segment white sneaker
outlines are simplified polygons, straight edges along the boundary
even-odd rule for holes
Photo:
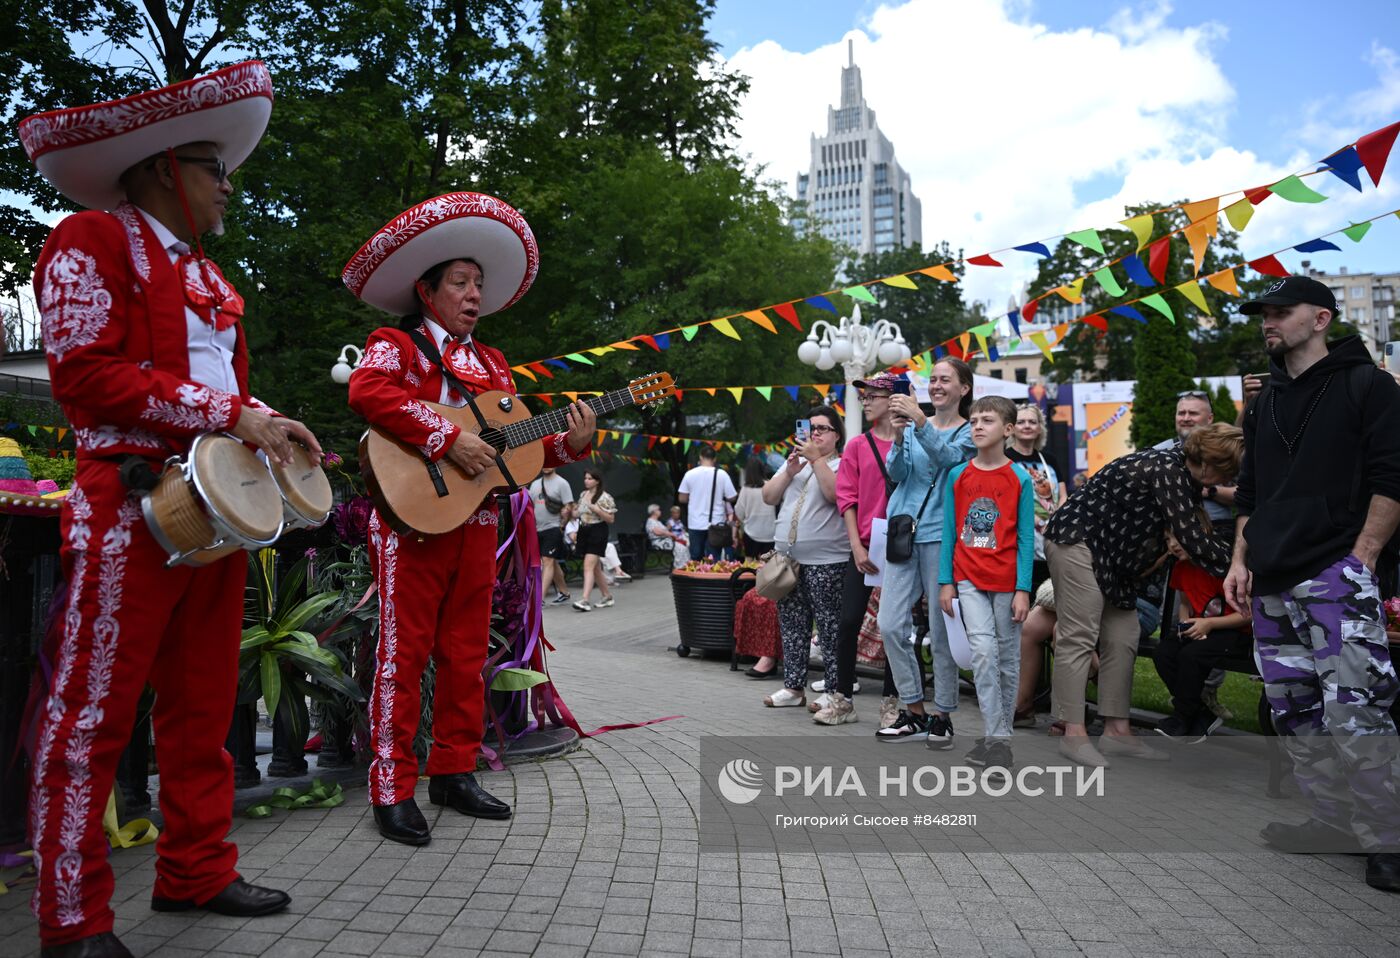
[[[832,692],[829,704],[814,715],[813,719],[815,723],[832,726],[856,722],[857,718],[851,701],[837,692]]]
[[[824,679],[819,679],[813,681],[810,685],[811,690],[820,693],[827,692]],[[853,682],[852,694],[856,694],[860,692],[860,682],[856,678]]]
[[[778,708],[800,706],[805,704],[805,694],[800,690],[792,690],[784,688],[777,693],[764,697],[764,706]]]
[[[593,606],[586,600],[581,600],[573,603],[573,608],[581,612],[587,612],[592,610]]]
[[[830,698],[829,694],[823,693],[806,706],[810,712],[815,713],[829,704]]]
[[[612,607],[615,603],[614,597],[608,596],[595,604],[593,608],[605,608]]]

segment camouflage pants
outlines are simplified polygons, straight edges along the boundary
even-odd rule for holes
[[[1355,834],[1366,848],[1400,849],[1400,749],[1389,711],[1400,687],[1388,647],[1376,578],[1358,559],[1349,555],[1315,577],[1279,594],[1256,596],[1253,607],[1256,658],[1276,729],[1292,759],[1296,781],[1318,819]]]

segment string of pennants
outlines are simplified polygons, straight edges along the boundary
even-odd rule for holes
[[[705,393],[712,397],[725,393],[731,395],[736,403],[741,403],[745,392],[754,391],[766,401],[771,399],[775,393],[786,393],[793,401],[798,401],[802,390],[811,390],[822,400],[827,400],[830,390],[842,388],[843,384],[819,383],[802,383],[804,384],[693,387],[677,388],[675,392],[675,401],[682,402],[685,393]],[[569,390],[565,391],[520,393],[521,397],[537,399],[552,407],[556,399],[562,396],[571,403],[582,397],[603,395],[601,391],[585,390]],[[667,439],[678,437],[660,437]]]
[[[64,426],[38,425],[15,422],[9,422],[0,427],[3,431],[26,433],[30,436],[36,438],[43,436],[53,437],[53,445],[47,451],[48,457],[70,459],[73,455],[73,450],[55,448],[57,444],[62,442],[70,434],[71,428]]]
[[[1058,288],[1038,295],[1006,316],[1016,330],[1021,322],[1032,322],[1040,302],[1056,293],[1070,303],[1081,303],[1084,283],[1093,277],[1111,293],[1119,287],[1110,267],[1122,264],[1128,278],[1139,285],[1158,286],[1164,278],[1171,238],[1179,233],[1186,236],[1198,274],[1211,237],[1218,235],[1218,218],[1222,212],[1235,230],[1241,233],[1252,217],[1254,208],[1273,195],[1295,203],[1319,203],[1329,198],[1303,181],[1328,172],[1358,191],[1364,190],[1361,175],[1363,168],[1377,188],[1400,129],[1399,122],[1369,133],[1319,161],[1316,169],[1301,169],[1271,184],[1226,192],[1210,198],[1178,204],[1122,220],[1107,229],[1126,228],[1136,239],[1136,253],[1110,262]],[[803,305],[840,315],[832,297],[843,294],[855,303],[878,304],[870,287],[920,289],[913,277],[920,276],[943,282],[958,282],[950,267],[960,263],[982,267],[1003,267],[998,257],[1015,251],[1049,258],[1051,242],[1065,239],[1105,256],[1100,229],[1083,229],[1006,247],[767,306],[512,366],[512,371],[535,382],[581,366],[594,366],[597,358],[616,351],[638,351],[646,347],[659,352],[669,349],[678,333],[687,343],[707,326],[736,341],[742,338],[734,322],[747,320],[775,335],[778,331],[769,311],[801,332],[805,330],[796,308]],[[1153,240],[1156,215],[1177,210],[1185,211],[1189,224]],[[1365,233],[1365,222],[1341,231],[1357,242]],[[1332,244],[1305,249],[1322,238],[1293,248],[1307,253],[1336,247]],[[970,329],[944,343],[944,348],[976,331]],[[1223,204],[1238,193],[1241,198]]]
[[[1170,287],[1197,309],[1209,315],[1211,312],[1200,283],[1204,282],[1229,296],[1241,296],[1236,271],[1247,268],[1266,276],[1285,277],[1291,274],[1276,257],[1290,251],[1314,253],[1326,250],[1340,251],[1341,247],[1326,238],[1340,234],[1357,243],[1361,242],[1376,221],[1393,216],[1400,218],[1400,210],[1392,210],[1321,235],[1313,239],[1219,269],[1203,277],[1188,280]],[[1146,324],[1149,320],[1137,306],[1144,306],[1174,324],[1177,317],[1162,291],[1143,295],[1056,325],[1044,331],[1029,332],[1026,338],[1053,362],[1051,348],[1066,336],[1071,323],[1083,323],[1106,333],[1109,314]],[[904,366],[921,371],[947,354],[964,359],[979,353],[994,361],[999,358],[999,350],[993,339],[1004,317],[1000,317],[963,332],[951,339],[914,355]],[[1126,271],[1131,283],[1148,289],[1156,287],[1165,273],[1166,259],[1164,252],[1160,272],[1140,276],[1141,262],[1134,254],[1112,263],[1127,262]],[[1004,318],[1010,325],[1014,334],[1007,344],[1007,349],[1015,349],[1020,343],[1020,324],[1033,316],[1035,300],[1030,300],[1027,305],[1009,312]],[[1101,287],[1115,299],[1128,294],[1107,266],[1093,274]],[[1056,289],[1067,301],[1083,303],[1083,281],[1082,277],[1074,290]]]

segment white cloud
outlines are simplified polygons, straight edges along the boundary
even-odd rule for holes
[[[972,255],[1090,226],[1107,226],[1122,217],[1125,203],[1199,197],[1274,180],[1356,136],[1355,121],[1395,113],[1400,101],[1400,67],[1394,52],[1377,44],[1370,60],[1378,75],[1377,87],[1325,108],[1329,120],[1302,131],[1290,154],[1266,158],[1229,145],[1227,121],[1236,95],[1213,49],[1227,34],[1219,23],[1167,26],[1167,3],[1119,11],[1103,27],[1056,31],[1036,22],[1028,5],[1017,0],[912,0],[877,8],[861,29],[810,53],[789,52],[770,40],[738,51],[727,65],[752,79],[739,127],[740,147],[791,191],[794,176],[809,165],[809,135],[826,131],[826,107],[839,100],[840,69],[846,62],[846,39],[853,39],[867,100],[922,200],[924,243],[945,240]],[[1246,254],[1256,256],[1389,208],[1368,188],[1365,197],[1344,186],[1313,183],[1337,199],[1305,210],[1276,198],[1261,206],[1243,241]],[[1006,271],[969,268],[966,296],[1000,305],[1034,270],[1034,256],[1012,253]],[[1384,189],[1393,197],[1400,163]]]

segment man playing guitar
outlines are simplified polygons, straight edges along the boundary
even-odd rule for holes
[[[446,461],[469,476],[481,475],[496,462],[496,448],[475,434],[462,429],[424,404],[467,405],[468,397],[494,390],[516,392],[504,354],[474,339],[479,318],[506,308],[524,295],[535,277],[539,258],[532,231],[517,211],[496,198],[476,193],[453,193],[428,200],[404,212],[371,237],[345,268],[343,281],[360,299],[403,319],[373,332],[349,386],[349,405],[373,425],[419,450],[429,463]],[[430,653],[436,665],[433,740],[427,766],[430,802],[478,817],[509,818],[510,807],[484,790],[473,775],[484,731],[484,669],[495,569],[498,511],[490,498],[463,525],[439,535],[397,532],[377,509],[371,521],[371,553],[380,600],[380,633],[370,705],[371,763],[368,786],[377,824],[383,837],[414,846],[430,841],[429,827],[414,800],[419,764],[412,747],[419,719],[421,677]],[[596,424],[594,409],[579,401],[567,410],[568,431],[544,437],[545,465],[556,467],[587,455]]]

